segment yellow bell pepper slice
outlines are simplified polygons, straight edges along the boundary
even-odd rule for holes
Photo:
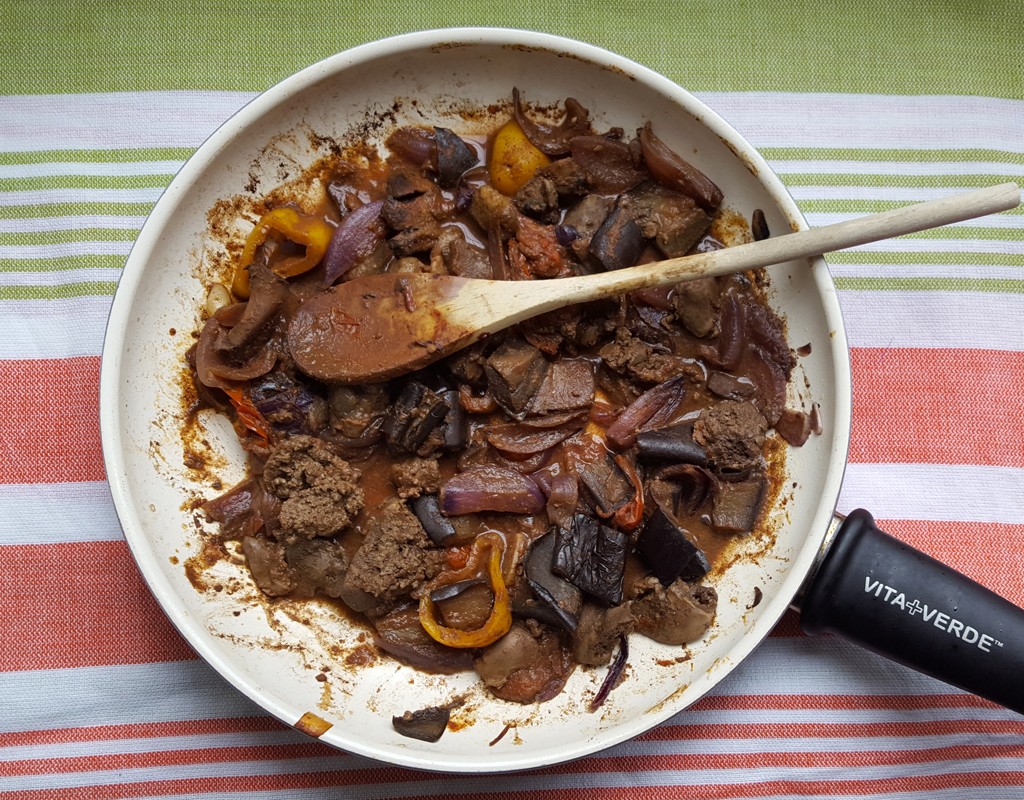
[[[294,242],[306,246],[304,255],[285,259],[274,265],[273,271],[282,278],[301,274],[315,267],[323,258],[326,253],[335,229],[323,218],[303,213],[291,207],[281,207],[271,210],[262,216],[247,238],[241,255],[232,286],[233,294],[244,300],[249,296],[248,268],[252,262],[258,247],[264,243],[271,230],[275,230]]]
[[[500,537],[495,534],[482,534],[475,540],[466,566],[460,570],[444,572],[424,587],[419,604],[419,619],[425,631],[436,641],[447,646],[457,648],[476,648],[492,644],[508,632],[512,623],[510,599],[502,572],[502,560],[504,545]],[[488,580],[493,594],[493,601],[490,616],[480,628],[468,631],[444,626],[437,620],[437,609],[430,597],[431,591],[439,586],[473,577],[479,572],[479,566],[485,550],[490,550],[486,568]]]
[[[513,118],[498,131],[492,143],[488,166],[491,183],[496,190],[507,196],[512,196],[533,177],[537,170],[551,162],[550,158],[531,143],[517,122]]]

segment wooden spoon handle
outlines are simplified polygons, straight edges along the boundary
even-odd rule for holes
[[[571,303],[588,301],[636,290],[673,284],[685,280],[729,274],[827,253],[982,216],[1016,207],[1020,202],[1020,190],[1017,184],[1010,182],[936,200],[915,204],[822,227],[804,230],[730,248],[662,261],[607,273],[517,285],[515,306],[523,305],[523,318]]]

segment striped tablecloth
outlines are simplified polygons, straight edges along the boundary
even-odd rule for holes
[[[260,89],[332,52],[391,33],[457,24],[529,27],[583,39],[630,56],[696,92],[766,155],[814,226],[1007,179],[1024,182],[1024,9],[1017,0],[888,2],[766,2],[524,3],[378,1],[367,4],[225,0],[219,3],[37,3],[3,0],[0,36],[0,797],[33,800],[56,798],[613,798],[1024,798],[1024,718],[844,644],[801,636],[792,617],[712,694],[643,737],[573,764],[511,777],[445,776],[395,769],[332,750],[270,718],[198,661],[162,615],[135,569],[109,499],[99,445],[97,384],[104,322],[121,267],[146,214],[179,166],[213,129]],[[831,256],[851,341],[855,400],[851,461],[839,508],[868,507],[893,534],[947,561],[1021,605],[1024,596],[1024,211],[1017,211]]]

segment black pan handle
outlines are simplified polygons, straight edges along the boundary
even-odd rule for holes
[[[840,523],[818,567],[805,586],[800,604],[802,630],[810,635],[835,634],[928,675],[998,703],[1024,714],[1024,611],[960,573],[879,530],[867,510],[855,510]]]

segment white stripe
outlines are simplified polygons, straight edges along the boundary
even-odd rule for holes
[[[1003,351],[1024,351],[1024,294],[975,292],[913,291],[867,291],[843,290],[839,295],[850,347],[987,349]],[[910,276],[918,274],[939,275],[941,270],[921,265],[913,269],[888,265],[831,265],[830,269],[835,275]],[[956,303],[958,318],[966,320],[984,320],[984,324],[968,325],[949,325],[948,317],[951,302]],[[1004,277],[1024,278],[1019,267],[1016,274]],[[967,277],[962,270],[958,273],[949,272],[955,277]],[[980,270],[972,277],[985,277]]]
[[[66,358],[84,356],[97,356],[101,352],[105,328],[112,298],[108,296],[85,296],[65,299],[4,301],[0,306],[0,359]],[[0,273],[1,277],[10,278],[13,273]]]
[[[886,240],[850,248],[850,251],[895,253],[904,252],[950,252],[983,253],[1002,255],[1019,255],[1024,253],[1024,242],[993,239],[966,239],[910,238],[899,238]]]
[[[983,218],[954,223],[944,227],[956,228],[961,227],[978,227],[996,230],[1013,229],[1020,230],[1024,229],[1024,215],[999,213],[1001,214],[989,215]],[[809,224],[814,227],[818,227],[860,217],[866,214],[858,213],[805,212],[805,216]],[[878,197],[883,198],[887,193],[880,189]]]
[[[903,263],[896,265],[889,263],[838,263],[826,256],[829,263],[829,271],[834,277],[909,278],[951,278],[1024,281],[1024,268],[1016,265],[972,264],[966,253],[964,260],[961,264],[919,263]],[[916,297],[925,290],[915,290],[913,294],[905,291],[901,296],[903,302],[913,305],[917,302]],[[952,299],[946,291],[944,298],[945,302],[943,313],[948,313],[949,303]],[[982,293],[986,297],[1005,297],[1000,293]],[[960,295],[958,290],[955,302],[959,303]]]
[[[139,230],[146,219],[144,216],[88,215],[71,215],[52,217],[37,217],[17,219],[0,219],[0,233],[59,232],[97,228],[104,229]]]
[[[111,725],[129,725],[141,723],[258,716],[265,713],[239,692],[234,690],[204,661],[189,661],[88,667],[65,669],[0,672],[0,697],[4,697],[4,712],[0,717],[0,731],[11,732]]]
[[[972,191],[979,187],[974,186],[926,187],[845,186],[847,185],[823,184],[819,185],[799,185],[786,187],[795,200],[878,200],[910,202],[920,202],[944,198],[954,194]]]
[[[787,174],[846,174],[920,176],[978,174],[1008,176],[1024,176],[1024,165],[1007,161],[986,162],[965,160],[961,161],[939,162],[927,161],[833,160],[769,159],[770,166],[785,180]]]
[[[757,92],[701,92],[697,95],[758,147],[808,147],[912,149],[1004,149],[1010,152],[1020,152],[1020,127],[1024,114],[1024,101],[974,96],[911,96],[858,94]],[[6,121],[0,151],[38,151],[41,130],[47,131],[46,149],[104,149],[156,147],[195,147],[252,97],[253,93],[198,91],[62,95],[18,95],[1,97]]]
[[[98,267],[84,267],[71,269],[51,271],[28,271],[0,272],[0,285],[13,286],[61,285],[89,281],[117,282],[122,274],[120,268]]]
[[[107,189],[95,188],[79,188],[74,190],[63,188],[53,189],[0,192],[0,206],[19,206],[53,204],[101,203],[122,204],[154,204],[163,192],[164,186],[159,187]]]
[[[0,272],[0,285],[13,286],[61,285],[89,281],[117,282],[121,275],[121,270],[117,268],[101,267],[84,267],[71,269],[54,271],[30,271]]]
[[[1024,118],[1024,101],[986,97],[941,95],[909,96],[864,94],[760,92],[699,92],[698,96],[757,147],[810,147],[908,149],[991,149],[1021,152],[1021,123]]]
[[[6,509],[0,517],[0,546],[13,545],[31,545],[97,541],[124,540],[112,503],[108,487],[104,481],[90,482],[46,484],[0,484],[0,508]]]
[[[838,506],[843,513],[857,507],[865,507],[879,518],[938,521],[987,522],[1009,524],[1024,524],[1024,469],[1006,467],[967,465],[870,463],[851,463],[847,467]]]
[[[253,97],[255,93],[216,91],[165,91],[55,95],[13,95],[0,98],[4,111],[4,128],[0,143],[0,151],[32,151],[40,149],[41,131],[45,131],[45,149],[111,149],[165,147],[197,147],[221,124]]]
[[[185,162],[174,160],[156,161],[43,162],[24,164],[0,164],[0,179],[15,179],[56,176],[97,176],[104,177],[150,175],[173,176]]]
[[[131,248],[133,242],[111,241],[85,241],[40,245],[0,245],[0,259],[22,260],[27,259],[42,259],[81,255],[127,255]]]

